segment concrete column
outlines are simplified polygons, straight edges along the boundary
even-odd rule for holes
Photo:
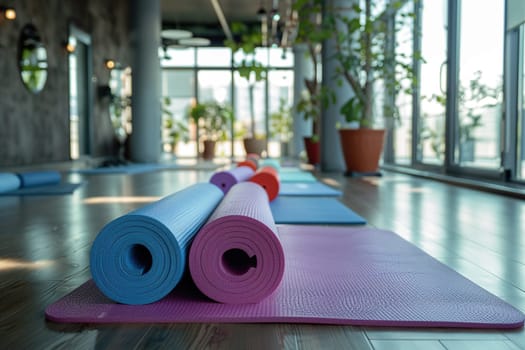
[[[345,167],[340,142],[339,134],[336,125],[342,124],[344,120],[339,111],[344,102],[354,94],[346,82],[338,86],[336,70],[338,64],[333,57],[335,53],[335,43],[333,39],[323,42],[322,57],[322,67],[323,85],[335,93],[337,102],[322,109],[320,145],[321,149],[321,170],[329,172],[332,171],[344,171]],[[334,7],[341,11],[349,11],[353,0],[327,0],[325,10],[330,7]]]
[[[313,74],[313,70],[312,61],[306,56],[307,52],[307,47],[303,44],[298,44],[293,47],[294,59],[294,98],[293,121],[293,137],[291,145],[290,155],[294,158],[299,158],[300,153],[304,150],[304,146],[303,137],[312,135],[312,122],[305,120],[303,114],[296,112],[295,107],[300,99],[303,91],[306,87],[304,82],[306,78],[311,78]]]
[[[161,151],[161,76],[160,61],[158,55],[158,49],[160,45],[161,14],[160,7],[160,0],[132,0],[130,4],[131,10],[130,17],[131,39],[132,96],[132,133],[130,141],[130,152],[131,160],[137,162],[155,162],[159,160]]]

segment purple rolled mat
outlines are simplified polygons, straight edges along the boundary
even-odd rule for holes
[[[274,292],[281,282],[284,272],[285,261],[284,253],[270,209],[267,195],[263,188],[257,184],[249,182],[243,182],[233,186],[227,194],[203,227],[197,234],[190,249],[189,258],[189,266],[191,275],[195,284],[203,294],[216,301],[229,304],[252,303],[259,302]]]
[[[226,194],[231,188],[231,187],[240,182],[246,181],[250,179],[254,174],[254,170],[247,166],[239,166],[226,171],[221,171],[214,173],[210,179],[210,183],[214,184]]]

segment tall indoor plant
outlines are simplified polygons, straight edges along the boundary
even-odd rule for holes
[[[374,115],[378,112],[374,107],[374,103],[378,96],[377,86],[373,86],[379,81],[382,82],[384,98],[383,116],[387,118],[397,118],[398,114],[395,105],[394,98],[401,90],[408,94],[415,82],[412,66],[412,57],[420,58],[417,53],[409,56],[395,53],[395,32],[413,18],[413,14],[402,10],[405,1],[393,1],[386,4],[383,10],[378,7],[386,2],[375,0],[354,1],[350,10],[346,9],[342,11],[336,8],[328,9],[324,24],[333,34],[335,50],[333,58],[338,62],[337,77],[341,83],[347,83],[353,92],[352,96],[342,104],[340,111],[347,123],[354,124],[354,128],[340,128],[340,137],[347,170],[350,173],[372,173],[377,171],[384,141],[385,129],[375,129]]]
[[[266,149],[266,140],[260,137],[256,134],[255,125],[254,90],[257,82],[266,79],[267,69],[263,64],[256,59],[256,48],[262,45],[262,36],[260,31],[243,23],[235,22],[230,25],[235,38],[225,40],[224,44],[231,49],[232,55],[238,52],[242,52],[244,56],[242,60],[236,67],[240,77],[245,78],[248,83],[250,124],[248,134],[243,140],[245,150],[247,154],[254,153],[259,155]]]
[[[322,12],[323,0],[297,0],[292,7],[299,17],[295,41],[296,44],[302,44],[306,46],[306,55],[310,59],[312,67],[312,75],[304,79],[305,88],[296,104],[296,110],[303,115],[304,119],[311,121],[312,126],[310,135],[304,135],[304,143],[309,164],[318,164],[320,161],[320,146],[319,142],[321,110],[323,106],[327,105],[332,95],[322,86],[319,72],[322,43],[331,36],[330,29],[326,27],[322,21]]]

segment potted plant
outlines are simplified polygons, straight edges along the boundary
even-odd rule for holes
[[[304,44],[307,48],[306,55],[311,60],[312,66],[312,77],[304,79],[305,88],[296,104],[296,111],[302,114],[305,120],[310,120],[312,126],[310,135],[304,135],[303,139],[309,164],[318,164],[320,161],[320,145],[319,143],[321,108],[327,105],[333,99],[333,95],[321,86],[320,82],[319,65],[322,43],[332,35],[331,31],[322,23],[321,19],[323,0],[297,0],[292,7],[296,11],[299,19],[295,41],[298,44]]]
[[[249,124],[248,136],[244,136],[243,143],[247,154],[260,154],[266,149],[266,141],[264,137],[261,137],[256,134],[255,125],[254,94],[256,83],[266,79],[267,68],[257,60],[255,56],[257,47],[261,45],[262,41],[261,31],[250,27],[243,23],[234,22],[231,26],[232,33],[236,36],[233,40],[228,39],[223,43],[232,50],[232,55],[238,52],[242,52],[244,56],[243,60],[235,67],[241,77],[246,79],[248,83],[250,126]]]
[[[199,135],[199,140],[203,140],[203,148],[202,157],[207,160],[212,159],[215,154],[215,146],[217,141],[226,141],[230,130],[230,126],[234,118],[232,109],[228,106],[219,103],[215,101],[210,101],[203,103],[198,103],[192,106],[189,111],[189,116],[198,127]]]
[[[385,96],[394,96],[403,90],[406,94],[414,87],[414,81],[411,58],[388,50],[387,44],[393,44],[395,31],[413,17],[411,13],[401,11],[404,1],[393,1],[388,3],[382,11],[377,11],[377,6],[385,2],[374,0],[367,0],[353,3],[350,10],[330,9],[324,23],[332,33],[335,46],[334,59],[338,62],[337,79],[341,84],[346,83],[351,87],[353,94],[342,106],[340,111],[346,122],[356,127],[350,128],[340,128],[339,132],[347,173],[376,173],[382,152],[385,134],[385,129],[375,129],[374,112],[374,102],[378,95],[374,85],[379,80],[383,82]],[[383,117],[399,118],[394,103],[383,106]],[[419,59],[419,55],[413,55]]]
[[[270,137],[278,139],[280,141],[281,149],[281,157],[289,155],[288,148],[289,142],[293,135],[292,130],[292,117],[290,108],[287,104],[285,99],[281,98],[278,110],[270,114]]]

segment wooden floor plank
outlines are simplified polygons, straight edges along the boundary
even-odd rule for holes
[[[410,340],[412,341],[404,340],[373,340],[372,343],[374,350],[444,350],[448,349],[444,347],[443,344],[436,340]]]

